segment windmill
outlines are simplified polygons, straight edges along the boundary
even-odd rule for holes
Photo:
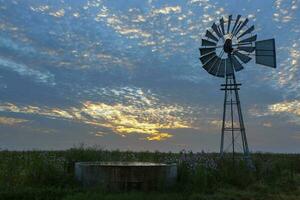
[[[239,92],[241,84],[236,82],[235,73],[241,71],[250,60],[255,57],[255,63],[273,68],[276,68],[275,40],[272,39],[257,41],[257,35],[253,33],[254,31],[254,25],[250,26],[248,24],[249,20],[238,14],[235,19],[231,14],[226,18],[221,18],[218,23],[213,23],[212,28],[207,29],[200,48],[200,60],[204,69],[211,75],[225,79],[225,83],[221,85],[221,90],[225,91],[223,109],[223,116],[221,134],[220,154],[222,158],[229,148],[232,152],[233,160],[238,148],[240,148],[243,155],[244,159],[251,162],[245,128],[238,90]]]

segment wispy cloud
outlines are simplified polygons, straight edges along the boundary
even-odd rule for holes
[[[298,81],[300,73],[300,48],[299,44],[300,38],[298,40],[294,40],[290,42],[288,42],[289,44],[285,46],[282,46],[278,48],[278,53],[276,53],[282,56],[280,57],[279,55],[280,62],[277,64],[279,65],[277,70],[272,72],[272,78],[276,81],[275,84],[276,87],[280,88],[284,94],[292,95],[296,97],[296,98],[300,96],[299,92],[298,92],[300,88],[300,84],[297,83],[300,81]]]
[[[14,61],[3,58],[0,57],[0,68],[8,70],[13,71],[19,74],[19,75],[29,77],[34,79],[34,81],[41,83],[49,84],[49,85],[53,86],[56,84],[54,80],[54,75],[47,71],[42,71],[44,72],[28,67],[27,65],[14,62]]]
[[[170,7],[165,7],[158,9],[154,9],[152,12],[155,14],[162,14],[166,15],[172,13],[181,13],[181,7],[179,6],[168,6]]]
[[[249,110],[249,114],[256,117],[276,116],[284,116],[288,117],[288,122],[293,122],[297,124],[300,124],[300,101],[298,100],[293,100],[291,101],[284,101],[273,104],[268,105],[265,107],[259,107],[256,105]],[[270,126],[267,124],[263,125],[267,127],[271,127],[271,124]]]
[[[44,12],[49,10],[50,8],[50,6],[48,5],[41,5],[37,6],[36,7],[34,6],[30,6],[30,9],[35,12]]]
[[[63,17],[65,14],[65,10],[63,9],[58,10],[53,12],[50,12],[49,15],[56,17]]]
[[[95,20],[99,22],[101,21],[106,23],[106,25],[112,28],[117,32],[122,35],[127,36],[130,38],[137,38],[141,37],[143,38],[147,38],[151,36],[152,35],[144,30],[143,30],[134,23],[130,23],[131,21],[127,16],[121,15],[117,15],[113,13],[111,13],[107,7],[103,6],[102,8],[95,18]],[[144,22],[144,16],[143,18],[141,14],[137,17],[133,17],[136,19],[134,20],[139,19],[139,21]]]
[[[300,117],[300,102],[299,100],[295,100],[293,101],[286,101],[274,104],[268,106],[269,111],[273,113],[286,113],[293,114]]]
[[[21,45],[13,41],[9,38],[1,37],[0,40],[0,47],[9,49],[19,52],[17,53],[21,53],[21,52],[25,54],[32,54],[36,53],[36,50],[32,47],[28,45]]]
[[[13,126],[24,123],[30,121],[28,120],[19,118],[7,117],[0,117],[0,124],[3,125]]]
[[[295,100],[291,101],[286,101],[278,103],[268,106],[268,109],[271,114],[284,115],[288,116],[289,118],[289,122],[295,123],[300,125],[300,101],[298,100]]]
[[[274,3],[275,9],[276,7],[276,11],[273,15],[273,19],[278,22],[285,23],[287,23],[291,21],[294,17],[294,16],[297,12],[298,7],[299,5],[299,1],[297,0],[276,0]]]

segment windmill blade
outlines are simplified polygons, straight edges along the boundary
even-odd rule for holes
[[[251,33],[254,29],[254,25],[253,25],[249,28],[239,36],[236,38],[238,39],[249,33]]]
[[[209,73],[212,75],[216,76],[218,71],[219,63],[218,63],[220,59],[221,58],[216,58],[215,62],[214,63],[208,72]]]
[[[248,42],[244,43],[239,43],[231,45],[233,46],[239,46],[237,47],[246,46],[251,46],[252,44],[252,42]],[[213,47],[206,47],[209,48],[215,48]]]
[[[212,60],[202,66],[207,72],[209,72],[211,68],[212,67],[214,62],[216,61],[217,57],[214,57]]]
[[[207,30],[205,36],[210,39],[216,41],[214,42],[218,42],[218,38],[215,37],[211,32]]]
[[[251,60],[251,57],[248,56],[241,53],[237,51],[234,51],[233,54],[239,58],[242,62],[246,64],[247,63]]]
[[[234,69],[236,70],[234,71],[239,71],[243,69],[243,66],[242,65],[235,56],[231,56],[231,60],[233,64]]]
[[[215,52],[216,49],[214,48],[199,48],[200,53],[202,56],[210,53]]]
[[[223,36],[220,32],[217,25],[214,23],[213,22],[212,28],[216,34],[217,34],[219,38],[222,38]]]
[[[216,74],[215,75],[214,71],[217,71],[217,66],[213,65],[212,66],[208,72],[210,74],[215,76]]]
[[[228,35],[229,32],[232,19],[232,15],[229,15],[228,20],[227,33]]]
[[[245,46],[238,46],[237,49],[243,51],[250,53],[254,51],[255,49],[255,47],[247,46],[249,47]]]
[[[269,39],[267,40],[259,41],[255,42],[255,51],[256,63],[259,64],[274,68],[276,68],[276,57],[275,44],[275,40],[273,39]]]
[[[220,20],[220,24],[221,30],[223,35],[225,35],[224,22],[223,16]]]
[[[236,19],[235,23],[231,32],[232,34],[238,24],[239,20],[241,17],[241,15],[238,15]]]
[[[221,38],[223,38],[224,34],[222,34],[222,29],[221,31],[220,25],[216,27],[218,28],[220,35],[221,33]]]
[[[204,64],[203,64],[202,68],[203,67],[208,73],[216,61],[218,57],[215,55]]]
[[[202,63],[204,65],[209,62],[212,58],[217,57],[215,52],[212,52],[212,53],[204,55],[200,57],[200,60]]]
[[[218,71],[216,76],[221,77],[225,77],[225,59],[221,59],[221,60]]]
[[[202,39],[202,46],[214,46],[218,45],[214,42],[208,41],[210,40]]]
[[[221,62],[221,59],[218,57],[213,65],[210,70],[209,73],[215,76],[216,76]]]
[[[217,69],[214,73],[215,76],[218,76],[219,71],[222,60],[219,56],[218,58],[218,61],[216,63]]]
[[[246,18],[239,28],[237,30],[235,34],[236,36],[238,34],[240,30],[241,30],[245,27],[249,20],[247,19],[249,18]]]
[[[230,58],[226,58],[225,64],[226,66],[226,75],[232,75],[234,71],[233,70],[232,62],[231,62]]]
[[[253,42],[256,41],[257,37],[257,35],[253,35],[255,36],[252,36],[243,40],[239,41],[238,44],[245,43]]]
[[[242,23],[242,21],[240,21],[233,32],[231,33],[234,35],[236,35],[236,32],[240,27]]]

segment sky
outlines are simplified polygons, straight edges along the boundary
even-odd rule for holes
[[[221,1],[207,0],[125,0],[0,0],[0,150],[26,150],[39,149],[46,150],[67,149],[82,144],[107,149],[165,151],[178,151],[185,150],[213,152],[219,151],[224,92],[219,90],[224,79],[212,76],[203,69],[199,59],[199,49],[206,30],[223,16],[240,14],[250,19],[249,24],[255,25],[255,32],[260,40],[276,38],[277,68],[275,69],[255,64],[255,58],[236,74],[237,81],[242,83],[240,95],[250,151],[275,152],[300,152],[300,0],[226,0]]]

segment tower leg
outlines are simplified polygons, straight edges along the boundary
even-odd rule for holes
[[[244,157],[247,158],[249,157],[249,151],[247,139],[245,129],[243,117],[241,107],[239,96],[238,90],[237,89],[237,85],[234,73],[233,75],[233,80],[235,89],[234,89],[236,100],[237,111],[238,113],[239,123],[241,135],[242,141],[242,145],[244,153]]]
[[[220,154],[221,157],[223,157],[224,153],[224,138],[225,130],[226,114],[226,110],[227,94],[228,90],[225,90],[224,100],[223,109],[223,119],[222,123],[221,136]],[[228,77],[226,77],[225,85],[229,84],[228,83]],[[226,86],[225,87],[226,89]]]
[[[236,135],[237,137],[239,133],[241,137],[241,145],[244,159],[249,165],[253,166],[250,157],[247,139],[245,129],[243,117],[241,107],[238,90],[240,89],[241,84],[237,83],[235,77],[234,73],[231,75],[226,76],[225,83],[221,85],[221,90],[224,90],[225,94],[224,98],[223,111],[223,117],[221,135],[220,156],[223,157],[227,149],[231,147],[232,151],[232,157],[234,160],[238,141]],[[225,134],[230,133],[231,139],[229,144],[225,144]],[[226,123],[227,119],[225,115],[230,114],[230,122]],[[230,107],[229,113],[227,113],[227,105],[231,106]],[[234,119],[234,116],[237,116],[237,120]]]

